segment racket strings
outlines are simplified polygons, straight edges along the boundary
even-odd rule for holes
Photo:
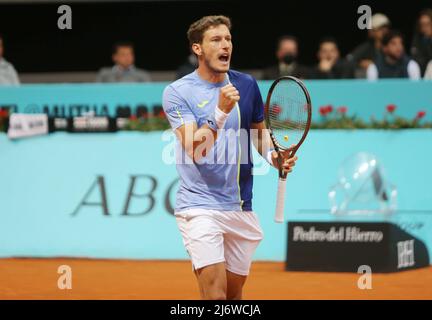
[[[273,131],[274,136],[280,145],[285,148],[289,148],[291,145],[299,143],[306,129],[308,122],[309,107],[307,99],[301,87],[296,83],[292,81],[281,81],[275,87],[272,94],[269,106],[268,115],[269,123]]]

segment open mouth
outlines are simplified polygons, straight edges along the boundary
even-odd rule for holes
[[[220,61],[226,63],[228,62],[230,57],[229,54],[221,54],[221,56],[220,54],[218,58],[219,60]]]

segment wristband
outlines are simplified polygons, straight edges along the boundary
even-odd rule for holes
[[[220,129],[222,129],[224,126],[229,114],[226,113],[219,109],[218,105],[215,109],[215,110],[214,114],[217,126]]]
[[[272,152],[276,150],[274,149],[269,149],[268,153],[267,151],[266,159],[269,164],[274,167],[272,155]]]
[[[227,119],[229,114],[224,113],[224,112],[217,107],[216,106],[214,113],[209,115],[209,116],[206,121],[206,122],[210,129],[216,131],[223,128]]]

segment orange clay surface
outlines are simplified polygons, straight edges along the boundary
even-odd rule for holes
[[[0,259],[0,299],[200,299],[197,285],[189,261],[151,261],[72,259],[23,259]],[[388,274],[372,274],[372,290],[361,290],[357,288],[358,274],[342,273],[288,272],[284,271],[284,264],[280,262],[255,262],[244,290],[244,299],[432,299],[432,267],[410,271]],[[72,290],[59,290],[57,284],[60,275],[57,271],[60,265],[69,265],[72,269]]]

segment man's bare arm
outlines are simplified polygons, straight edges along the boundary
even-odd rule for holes
[[[212,130],[206,123],[198,129],[196,121],[191,123],[187,123],[180,127],[176,129],[175,133],[181,144],[184,149],[189,157],[195,162],[206,156],[207,152],[212,148],[217,138],[217,131]]]
[[[195,162],[206,156],[207,152],[212,148],[217,138],[217,131],[214,126],[212,128],[209,124],[204,124],[199,129],[196,122],[187,123],[176,129],[176,134],[188,156]],[[228,84],[220,89],[218,109],[227,117],[240,98],[239,93],[235,87],[231,84]],[[215,122],[219,122],[217,118]]]

